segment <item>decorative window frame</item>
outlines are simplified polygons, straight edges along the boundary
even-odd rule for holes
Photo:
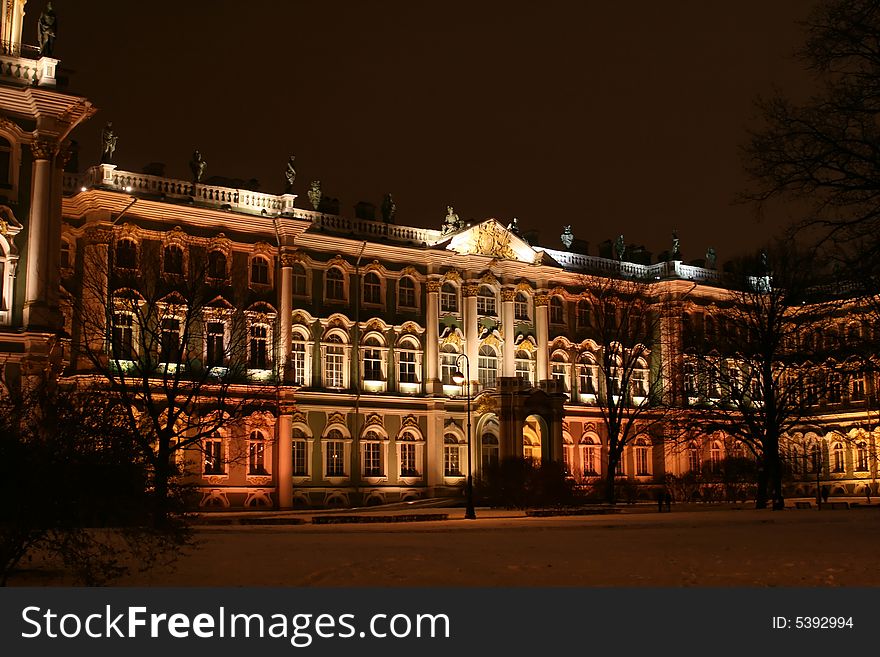
[[[451,280],[443,280],[440,286],[439,295],[439,312],[440,316],[460,316],[462,304],[461,299],[461,292],[460,285]],[[454,302],[454,310],[444,306],[444,298],[447,299],[451,298]],[[443,291],[447,285],[453,291]]]
[[[344,424],[337,422],[331,422],[325,429],[321,437],[321,464],[322,470],[321,474],[322,480],[328,482],[332,485],[339,485],[348,482],[351,477],[351,467],[352,463],[351,454],[353,440],[347,428]],[[343,443],[343,474],[339,475],[328,475],[328,454],[327,447],[328,443],[337,441]]]
[[[232,323],[235,310],[233,306],[222,297],[218,297],[208,306],[202,309],[203,337],[202,335],[201,350],[204,365],[208,367],[208,323],[223,323],[224,365],[211,367],[211,373],[220,376],[224,375],[229,371],[231,356],[230,351],[232,335]]]
[[[250,379],[263,381],[271,379],[276,361],[275,346],[275,328],[277,313],[273,307],[264,302],[258,302],[244,312],[246,320],[246,353],[247,375]],[[251,368],[252,357],[251,330],[256,327],[266,327],[266,354],[267,360],[265,368]]]
[[[229,467],[230,461],[229,456],[231,447],[228,432],[221,428],[214,430],[214,435],[203,437],[198,447],[201,458],[200,477],[210,483],[215,484],[221,483],[229,478]],[[205,471],[207,455],[206,443],[210,441],[220,441],[220,458],[223,470],[209,473]]]
[[[293,354],[296,353],[293,349],[293,344],[303,344],[303,370],[302,381],[298,382],[294,379],[294,384],[306,387],[311,386],[312,382],[313,364],[313,355],[314,341],[308,326],[300,323],[294,323],[291,329],[291,359],[290,366],[292,369],[291,376],[293,376]]]
[[[497,387],[500,368],[502,359],[500,346],[496,340],[490,340],[488,339],[481,342],[477,351],[477,381],[479,386],[479,390],[490,389]],[[480,365],[480,359],[490,357],[482,352],[483,348],[490,348],[494,351],[495,365],[495,375],[491,384],[487,381],[485,385],[480,376],[482,369]]]
[[[637,478],[643,478],[647,479],[651,477],[653,473],[653,463],[651,445],[650,441],[644,436],[637,436],[633,442],[631,450],[633,455],[634,475]],[[644,459],[644,469],[640,469],[640,459]]]
[[[26,133],[18,126],[3,116],[0,120],[0,136],[9,142],[9,179],[0,183],[4,182],[9,186],[3,188],[3,192],[10,200],[17,199],[19,195],[20,174],[22,159],[22,144]]]
[[[346,365],[350,362],[352,347],[350,341],[348,332],[338,327],[332,327],[327,329],[321,339],[320,347],[321,367],[321,384],[323,388],[338,390],[344,390],[350,388],[350,368]],[[342,347],[342,386],[333,386],[329,385],[327,362],[327,350],[330,347]],[[331,340],[336,337],[337,341]]]
[[[459,484],[465,480],[467,476],[467,443],[465,434],[456,424],[450,424],[444,427],[443,436],[443,471],[444,483],[448,485],[454,485]],[[458,453],[458,458],[459,470],[457,474],[448,474],[446,470],[446,449],[456,449]],[[446,442],[446,436],[451,436],[455,442]]]
[[[494,285],[489,282],[483,281],[478,284],[476,291],[477,316],[495,318],[499,317],[498,307],[499,305],[499,290],[497,285]],[[488,290],[492,292],[491,300],[492,308],[490,313],[486,307],[488,306],[490,297],[488,294],[482,294],[483,290]]]
[[[16,219],[10,207],[0,205],[0,227],[5,226],[6,231],[0,232],[0,280],[0,325],[9,326],[12,322],[12,311],[14,302],[16,274],[19,262],[19,253],[14,243],[15,236],[23,229],[21,225]]]
[[[390,440],[385,428],[375,423],[365,426],[359,441],[360,471],[362,481],[371,485],[375,485],[388,482],[389,460],[389,448]],[[379,445],[379,473],[367,474],[366,469],[366,453],[367,445]]]
[[[396,282],[395,289],[395,302],[398,312],[419,312],[421,307],[421,283],[415,270],[411,267],[406,267],[401,273]],[[404,280],[409,280],[412,284],[413,305],[404,305],[402,301],[401,286]]]
[[[570,355],[567,350],[557,348],[552,351],[549,358],[550,372],[551,379],[557,380],[561,379],[556,374],[562,373],[562,379],[563,391],[567,393],[571,391],[571,362]]]
[[[311,284],[312,279],[311,274],[311,268],[307,266],[304,260],[295,258],[291,264],[291,293],[294,298],[310,298]],[[295,281],[297,277],[295,271],[297,267],[301,268],[304,281],[304,291],[300,293],[296,291]]]
[[[374,265],[363,272],[361,280],[361,289],[360,294],[361,298],[361,302],[364,306],[376,308],[381,308],[385,306],[384,301],[386,298],[386,279],[380,267]],[[378,301],[368,301],[365,294],[367,286],[366,284],[368,276],[374,276],[378,281]]]
[[[294,484],[303,484],[308,482],[312,478],[313,462],[312,456],[314,451],[315,440],[312,434],[310,427],[303,421],[294,421],[292,425],[291,434],[291,471]],[[293,466],[293,445],[300,442],[305,443],[305,473],[297,473]]]
[[[389,349],[387,343],[385,335],[379,330],[372,329],[366,332],[363,336],[360,347],[359,352],[360,363],[358,365],[360,369],[361,379],[364,390],[371,392],[384,392],[387,390],[388,374],[387,370]],[[380,379],[366,379],[366,354],[367,350],[376,350],[379,352],[380,374]],[[375,341],[380,344],[366,344],[371,341]]]
[[[113,250],[113,267],[114,271],[125,272],[138,272],[141,259],[141,245],[140,241],[133,231],[127,231],[122,234],[115,234],[111,247]],[[123,266],[119,265],[119,247],[122,242],[131,242],[134,246],[134,258],[135,262],[133,267]]]
[[[422,480],[425,472],[425,440],[414,418],[404,418],[404,426],[400,431],[395,439],[395,445],[397,461],[397,472],[400,483],[404,485],[412,485]],[[403,445],[414,445],[414,451],[415,471],[410,473],[404,473],[402,455]]]
[[[514,321],[527,322],[532,321],[531,300],[530,296],[525,290],[516,290],[514,296]],[[520,312],[521,308],[525,311]]]
[[[414,395],[419,393],[422,385],[423,371],[423,348],[418,336],[406,333],[399,337],[395,346],[394,357],[395,378],[397,385],[398,391],[404,394]],[[402,353],[412,354],[414,358],[414,369],[415,381],[410,381],[406,382],[402,380],[401,359]]]
[[[561,294],[550,294],[548,301],[548,324],[555,326],[567,326],[566,317],[566,300]],[[556,316],[554,311],[558,312],[558,317]]]
[[[601,440],[596,432],[590,431],[585,431],[579,442],[579,453],[581,460],[579,469],[581,474],[581,478],[597,478],[602,476],[603,470],[603,448]],[[591,461],[595,467],[588,469],[588,465]]]

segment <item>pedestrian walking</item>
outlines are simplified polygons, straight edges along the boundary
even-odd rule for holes
[[[664,496],[666,508],[667,512],[671,511],[671,507],[672,499],[671,493],[668,491],[666,491]]]

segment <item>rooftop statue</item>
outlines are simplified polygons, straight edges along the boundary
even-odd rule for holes
[[[681,260],[680,241],[677,235],[677,231],[673,228],[672,235],[672,245],[671,260]]]
[[[624,235],[620,234],[615,241],[616,256],[619,261],[623,261],[625,255],[626,249]]]
[[[714,248],[710,246],[707,250],[705,258],[706,262],[706,267],[712,269],[716,268],[717,257],[716,252]]]
[[[310,187],[307,195],[310,203],[315,211],[318,211],[321,201],[322,196],[321,187],[321,183],[319,180],[315,180],[310,183]]]
[[[460,230],[463,226],[463,222],[454,211],[452,206],[447,206],[447,215],[444,220],[442,227],[442,232],[443,234]]]
[[[382,218],[385,223],[393,223],[396,212],[396,205],[393,200],[392,196],[389,192],[384,198],[381,207]]]
[[[108,122],[103,129],[101,134],[102,152],[100,162],[108,164],[113,162],[118,138],[112,127],[112,122]]]
[[[574,236],[570,225],[566,225],[560,237],[562,244],[568,249],[570,248],[574,240]]]
[[[518,219],[517,217],[513,217],[511,222],[507,226],[507,230],[516,235],[519,235]]]
[[[291,154],[287,162],[285,173],[286,183],[286,193],[292,193],[293,185],[295,180],[296,174],[294,166],[295,156]]]
[[[57,19],[51,4],[49,1],[38,19],[38,34],[41,56],[53,57],[53,54],[57,28]]]
[[[193,176],[193,183],[200,183],[204,177],[206,171],[207,163],[203,158],[199,150],[195,150],[191,161],[190,166]]]

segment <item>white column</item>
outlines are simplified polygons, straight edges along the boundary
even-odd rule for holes
[[[427,285],[427,325],[425,343],[426,384],[425,389],[428,394],[440,394],[442,390],[438,374],[439,366],[439,296],[441,284],[439,280],[428,280]]]
[[[549,295],[545,293],[540,293],[535,296],[535,325],[537,342],[536,367],[537,365],[536,376],[537,382],[539,383],[550,378],[549,371],[549,321],[548,313]]]
[[[477,296],[479,285],[475,283],[466,283],[462,285],[464,333],[465,337],[465,345],[464,352],[467,356],[470,364],[472,392],[475,396],[479,392],[478,379],[478,363],[479,337],[477,307]]]
[[[503,346],[502,371],[501,375],[505,377],[511,377],[516,376],[514,344],[515,337],[514,328],[515,317],[514,308],[514,301],[516,293],[516,289],[510,288],[501,290],[502,308],[502,328],[504,341]]]
[[[280,509],[289,509],[293,507],[292,462],[292,415],[284,409],[278,420],[276,459],[277,504]]]
[[[281,359],[281,365],[282,381],[285,383],[289,382],[292,374],[290,364],[292,349],[292,291],[293,259],[287,254],[281,254],[281,279],[279,287],[280,301],[279,305],[280,311],[279,334],[279,355]]]
[[[34,160],[32,168],[32,178],[27,248],[24,311],[24,326],[29,327],[49,328],[51,323],[46,289],[49,276],[48,245],[50,234],[52,160],[55,150],[55,145],[46,141],[36,141],[31,144]]]

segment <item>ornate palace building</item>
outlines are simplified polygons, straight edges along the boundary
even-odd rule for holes
[[[104,351],[124,366],[140,328],[119,298],[131,299],[159,280],[171,284],[199,276],[213,293],[201,309],[204,326],[184,347],[192,367],[225,368],[232,357],[244,365],[235,395],[271,389],[271,403],[218,430],[187,451],[184,459],[206,506],[347,506],[460,495],[468,467],[468,406],[472,407],[472,459],[475,472],[507,455],[562,461],[579,484],[596,480],[608,465],[600,396],[604,387],[595,321],[598,312],[590,281],[613,278],[644,281],[645,305],[656,319],[650,344],[620,394],[639,404],[659,380],[670,398],[685,406],[699,387],[684,355],[689,334],[711,339],[713,315],[727,295],[716,268],[685,265],[675,253],[655,265],[588,255],[564,246],[556,250],[528,243],[515,227],[492,219],[465,225],[450,208],[435,230],[398,225],[388,207],[379,221],[361,207],[361,219],[305,208],[294,193],[275,195],[204,183],[194,159],[194,182],[120,170],[111,160],[79,172],[64,173],[68,133],[94,111],[87,100],[55,90],[55,60],[20,47],[22,1],[3,4],[3,51],[0,62],[0,316],[4,380],[10,387],[48,370],[70,380],[86,380],[94,373],[82,347],[90,339],[76,310],[90,294],[107,300]],[[874,380],[863,375],[841,379],[837,393],[815,399],[816,411],[837,433],[812,425],[785,447],[794,464],[791,493],[812,494],[818,473],[834,494],[862,494],[867,484],[876,489],[876,422],[870,414]],[[724,435],[694,435],[673,451],[645,417],[644,431],[627,444],[617,474],[647,499],[665,477],[719,462],[737,448]],[[467,368],[471,386],[455,385],[453,372]],[[161,321],[162,337],[180,330],[172,317]],[[166,307],[179,307],[188,301],[169,292]],[[864,440],[838,439],[840,426]],[[809,460],[810,448],[825,456]],[[155,349],[166,350],[161,336]]]

